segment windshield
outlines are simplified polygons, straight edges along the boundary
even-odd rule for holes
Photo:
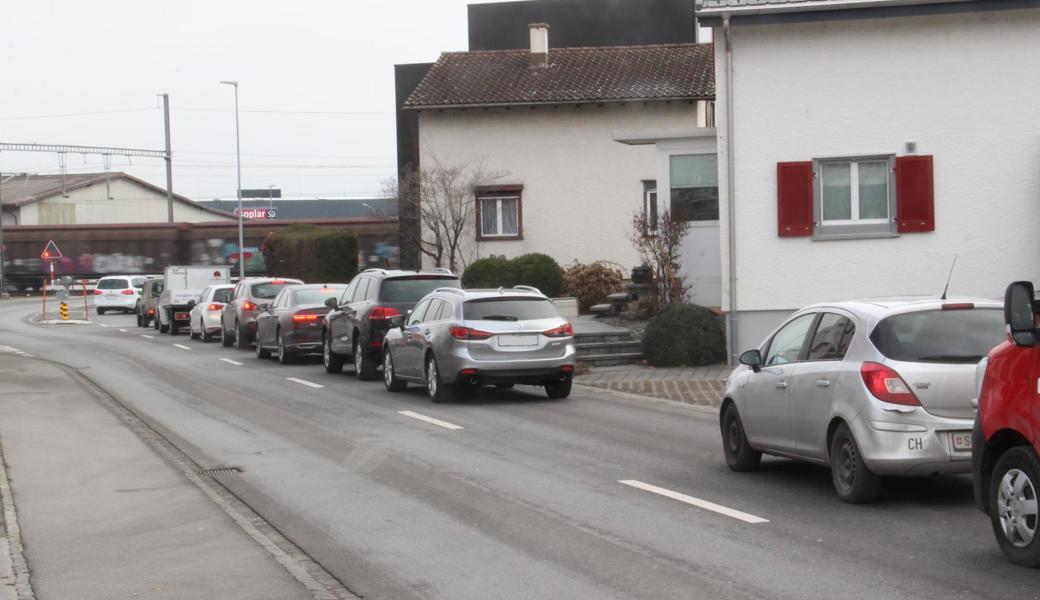
[[[982,359],[993,347],[1001,343],[1006,337],[1002,311],[998,309],[963,309],[959,310],[932,310],[896,315],[883,320],[875,327],[870,339],[883,355],[894,360],[912,362],[975,363]]]
[[[113,290],[118,289],[125,289],[131,287],[126,279],[101,279],[97,285],[97,289]]]
[[[382,283],[380,294],[380,301],[386,303],[415,304],[423,297],[434,290],[441,287],[460,288],[461,284],[457,278],[449,277],[434,277],[425,276],[421,277],[385,279]]]
[[[252,297],[258,299],[271,299],[275,297],[281,289],[287,285],[300,284],[296,281],[283,281],[279,280],[277,283],[273,282],[262,283],[253,285],[251,289]]]
[[[492,320],[513,321],[560,318],[559,313],[554,305],[545,298],[489,298],[468,301],[463,304],[463,315],[465,320]]]
[[[322,288],[313,288],[297,290],[293,295],[293,305],[323,304],[329,298],[336,298],[339,294],[346,286],[342,285],[335,285]]]

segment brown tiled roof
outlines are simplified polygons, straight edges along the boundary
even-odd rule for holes
[[[507,105],[560,104],[638,100],[689,99],[712,99],[715,94],[713,49],[712,44],[678,44],[647,46],[571,48],[550,48],[547,66],[531,66],[529,50],[461,52],[443,53],[406,101],[404,107],[410,109]]]

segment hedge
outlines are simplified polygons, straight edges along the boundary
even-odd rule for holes
[[[295,224],[283,230],[270,233],[261,245],[261,251],[264,256],[267,275],[298,278],[306,282],[319,283],[347,283],[358,273],[359,242],[356,235],[346,230],[330,229],[304,224]]]
[[[680,366],[699,366],[716,364],[725,360],[725,337],[721,319],[707,308],[689,304],[674,304],[666,307],[655,316],[647,326],[642,339],[642,351],[648,363],[657,367]]]
[[[527,285],[535,287],[550,298],[559,296],[563,287],[563,271],[557,262],[546,254],[532,253],[509,259],[499,256],[493,256],[476,260],[468,266],[462,277],[462,282],[465,288],[485,288],[512,287],[516,285]]]

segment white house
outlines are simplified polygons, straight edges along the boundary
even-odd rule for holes
[[[166,190],[124,172],[58,175],[23,175],[5,179],[0,186],[3,226],[40,225],[137,223],[167,222],[168,210]],[[194,222],[236,220],[235,215],[198,204],[182,196],[173,194],[173,214],[175,222]]]
[[[905,294],[940,296],[955,257],[950,294],[999,298],[1009,281],[1040,277],[1040,100],[1040,2],[1033,0],[792,0],[699,0],[700,21],[715,28],[723,286],[722,306],[728,311],[732,352],[755,345],[792,310],[817,301]]]
[[[692,263],[700,255],[716,289],[700,302],[717,307],[720,301],[714,134],[706,135],[706,156],[685,156],[688,144],[676,135],[710,124],[714,88],[712,44],[686,44],[614,47],[549,48],[547,25],[530,25],[531,49],[443,53],[404,104],[405,110],[418,111],[420,164],[425,170],[434,165],[458,166],[479,164],[504,175],[477,193],[474,223],[467,241],[471,258],[539,252],[553,256],[561,264],[607,259],[628,269],[640,263],[629,237],[632,216],[644,210],[656,213],[658,189],[675,200],[664,204],[715,230],[706,253],[689,252]],[[678,141],[672,149],[673,161],[652,143],[672,136]],[[709,289],[693,280],[694,289]]]

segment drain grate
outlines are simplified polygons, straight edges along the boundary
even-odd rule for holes
[[[238,476],[242,471],[239,467],[219,467],[217,468],[207,469],[196,471],[196,474],[201,477],[212,477],[210,478],[229,476]]]

